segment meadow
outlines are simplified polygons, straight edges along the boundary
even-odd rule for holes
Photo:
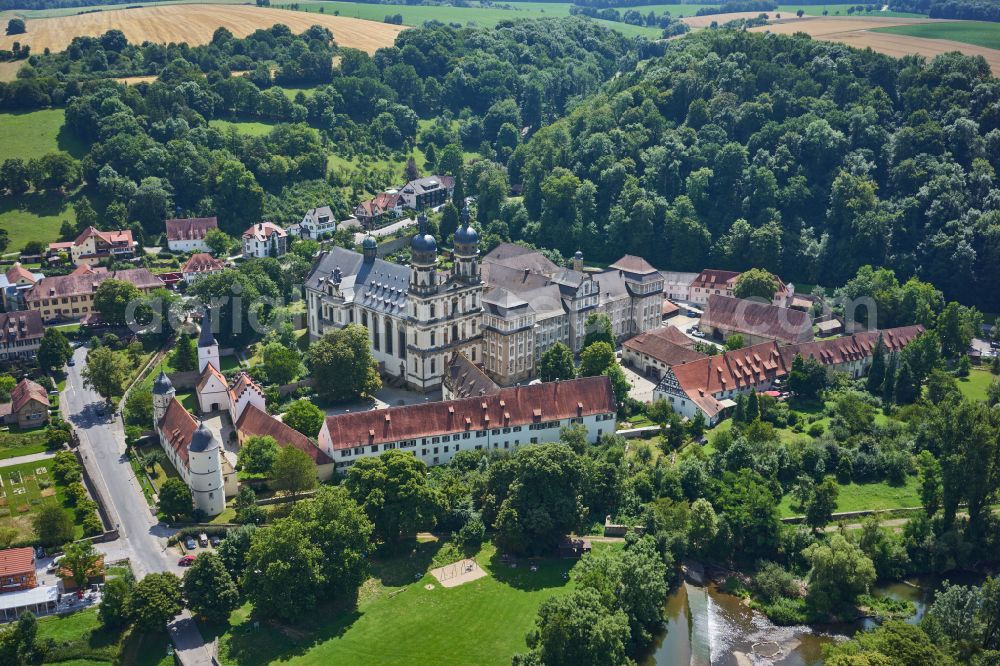
[[[1000,49],[1000,23],[977,21],[956,21],[954,22],[939,22],[877,28],[873,32],[885,33],[932,39],[943,39],[995,49]]]
[[[958,385],[959,389],[965,398],[976,401],[985,401],[987,398],[987,391],[992,382],[996,381],[1000,381],[1000,377],[993,375],[990,371],[983,369],[973,369],[968,377],[958,379]]]
[[[839,484],[839,493],[835,512],[850,512],[866,510],[882,510],[915,507],[921,506],[917,476],[908,476],[905,484],[901,486],[893,486],[885,482],[860,484],[856,483]],[[782,499],[778,507],[779,515],[783,518],[801,515],[802,513],[791,509],[792,497],[787,493]]]
[[[489,575],[454,588],[443,588],[428,570],[462,557],[440,541],[418,543],[413,552],[384,560],[372,559],[373,577],[362,587],[357,607],[323,608],[289,628],[263,623],[257,628],[247,605],[234,613],[228,627],[203,627],[207,640],[218,634],[221,663],[236,666],[253,666],[279,662],[289,664],[365,663],[376,664],[509,664],[513,654],[527,651],[525,636],[534,623],[538,607],[550,596],[570,590],[574,584],[565,577],[575,561],[551,559],[537,560],[538,570],[533,572],[523,560],[516,569],[500,562],[494,547],[487,543],[474,557]],[[454,553],[450,559],[443,554]]]

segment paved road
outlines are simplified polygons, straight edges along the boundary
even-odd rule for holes
[[[85,457],[94,481],[105,500],[112,521],[118,525],[121,537],[128,547],[123,549],[116,543],[117,550],[127,552],[136,574],[139,579],[148,573],[174,570],[165,553],[166,539],[172,531],[158,523],[148,506],[125,453],[124,434],[119,419],[100,415],[97,411],[102,408],[103,401],[97,394],[83,386],[81,371],[85,364],[87,348],[80,348],[74,352],[75,366],[70,367],[62,404],[64,415],[75,425],[80,436],[80,451]]]
[[[409,226],[416,225],[417,221],[413,218],[405,218],[386,226],[369,231],[354,233],[354,240],[356,244],[360,244],[369,233],[375,237],[384,237],[392,234],[399,230]]]
[[[41,461],[49,459],[55,456],[56,452],[54,451],[46,451],[37,453],[8,458],[0,460],[0,467],[5,467],[19,465],[25,463]]]
[[[97,411],[105,404],[96,393],[84,387],[80,372],[85,364],[87,348],[79,348],[74,353],[75,365],[69,368],[66,386],[61,403],[64,414],[77,428],[80,438],[80,449],[93,481],[104,499],[112,520],[119,528],[120,538],[108,544],[99,544],[98,548],[110,559],[129,558],[138,579],[150,573],[170,571],[180,573],[173,556],[166,553],[167,538],[176,531],[159,523],[149,508],[127,457],[122,426],[118,417],[101,416]],[[215,645],[205,645],[199,630],[188,614],[183,614],[168,627],[177,648],[177,655],[184,666],[210,665]]]

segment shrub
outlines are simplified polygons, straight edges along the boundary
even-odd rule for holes
[[[808,622],[809,618],[808,606],[805,600],[800,598],[796,599],[782,598],[772,604],[756,605],[775,625],[788,626],[803,624]]]
[[[83,531],[85,536],[96,536],[102,534],[104,531],[104,526],[99,516],[95,510],[89,514],[82,522]]]
[[[813,437],[817,437],[821,436],[825,432],[825,428],[823,424],[818,422],[815,422],[810,425],[808,430],[808,434]]]
[[[759,567],[758,573],[754,576],[753,585],[759,597],[767,604],[772,604],[784,598],[796,598],[800,595],[795,577],[792,573],[785,570],[778,564],[771,562],[763,562]]]

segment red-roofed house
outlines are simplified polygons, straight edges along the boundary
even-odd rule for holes
[[[241,446],[247,438],[255,436],[269,436],[274,438],[280,447],[293,446],[310,456],[317,466],[317,477],[321,482],[332,478],[335,466],[332,458],[307,437],[251,403],[244,409],[235,426]]]
[[[765,303],[713,294],[709,297],[702,316],[699,321],[699,329],[710,336],[727,339],[733,335],[741,335],[745,344],[754,344],[771,340],[787,344],[806,342],[813,339],[812,320],[808,313]]]
[[[689,338],[679,329],[673,326],[666,326],[640,334],[622,344],[622,362],[640,373],[658,380],[667,369],[675,365],[679,365],[703,358],[706,355],[694,350],[694,341]]]
[[[772,341],[675,366],[667,371],[653,392],[653,399],[666,399],[679,414],[691,419],[700,409],[709,425],[715,425],[724,417],[727,409],[735,405],[734,397],[752,390],[763,392],[771,390],[775,380],[786,376],[796,355],[816,359],[832,373],[846,373],[855,378],[863,376],[871,365],[871,359],[878,337],[882,336],[887,353],[898,352],[924,331],[923,326],[909,326],[899,328],[859,333],[848,337],[782,346]]]
[[[734,297],[733,289],[741,273],[737,272],[714,269],[705,269],[694,278],[688,290],[688,301],[703,305],[707,303],[711,295]],[[772,304],[781,307],[787,307],[794,293],[794,287],[786,284],[775,276],[778,282],[779,287],[772,300]]]
[[[242,234],[243,248],[243,257],[248,258],[280,257],[287,252],[288,234],[283,228],[272,222],[258,222],[249,228]]]
[[[35,427],[48,422],[50,402],[47,391],[40,385],[24,377],[11,391],[10,412],[4,419],[9,423],[16,423],[21,429]]]
[[[206,253],[194,253],[182,267],[181,273],[185,282],[190,283],[200,276],[213,274],[221,271],[225,268],[225,264],[222,260],[217,259]]]
[[[445,464],[460,450],[513,450],[526,445],[558,441],[561,427],[581,423],[587,430],[589,441],[596,442],[601,435],[615,432],[616,405],[609,378],[600,376],[504,388],[493,394],[456,400],[422,403],[385,409],[328,416],[318,436],[319,448],[336,461],[337,468],[347,468],[361,457],[376,456],[387,450],[397,449],[410,452],[428,465]]]
[[[76,266],[85,265],[95,265],[105,259],[126,260],[134,257],[137,244],[134,240],[131,230],[101,231],[93,227],[87,227],[72,243],[68,248],[63,247],[64,244],[50,244],[50,252],[68,249],[72,263]]]
[[[44,333],[44,329],[41,317],[37,311],[28,310],[24,311],[0,313],[0,361],[31,359],[35,357]]]
[[[212,217],[199,218],[167,219],[165,224],[168,247],[173,252],[207,252],[211,250],[204,240],[209,231],[218,228],[217,217]]]
[[[34,549],[29,547],[0,550],[0,593],[6,593],[30,589],[37,586],[35,570],[35,558]]]

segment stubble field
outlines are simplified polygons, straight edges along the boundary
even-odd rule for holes
[[[378,48],[391,45],[396,37],[405,27],[352,18],[240,5],[196,5],[192,4],[124,9],[42,19],[27,19],[27,33],[15,36],[0,36],[0,48],[10,49],[14,40],[31,46],[33,52],[40,52],[46,48],[61,52],[75,36],[97,36],[111,29],[120,29],[130,42],[139,43],[146,41],[165,43],[185,41],[192,45],[209,43],[216,28],[225,27],[237,36],[243,37],[258,29],[280,23],[289,26],[293,32],[300,33],[317,23],[331,30],[338,45],[374,53]]]

